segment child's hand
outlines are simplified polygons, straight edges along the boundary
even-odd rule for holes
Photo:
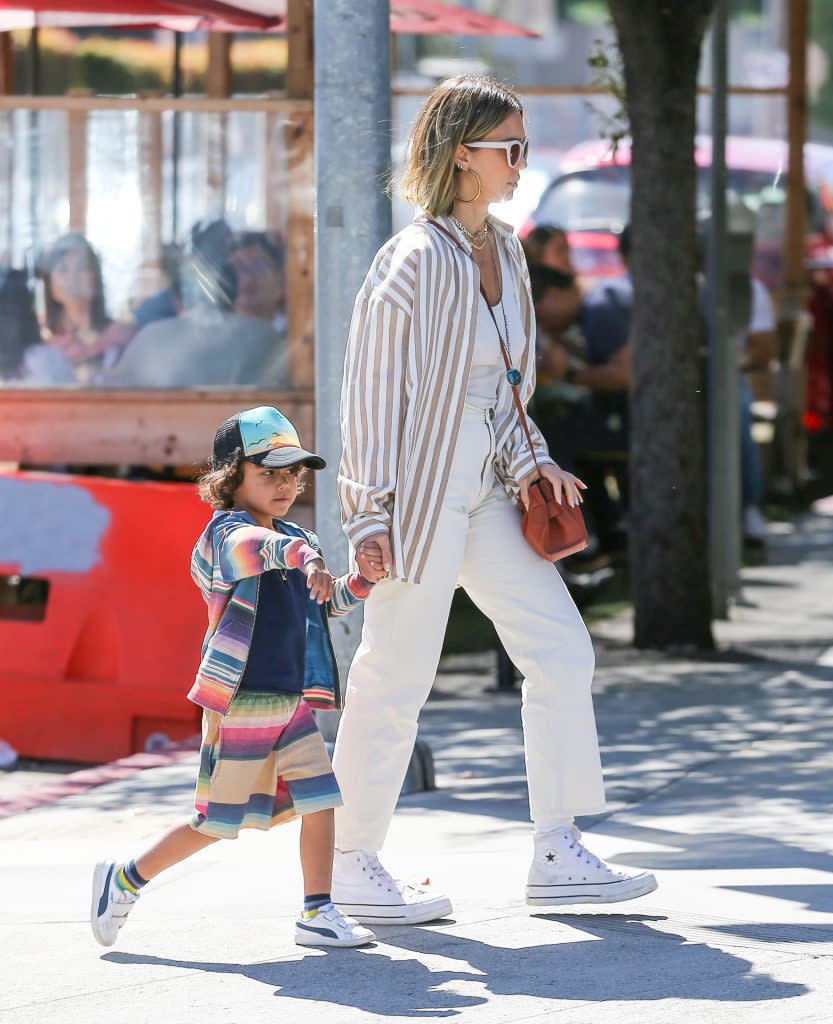
[[[356,551],[356,559],[361,575],[370,582],[377,583],[387,575],[384,569],[381,549],[378,543],[371,539],[360,543]]]
[[[309,596],[320,604],[328,602],[332,597],[334,585],[334,579],[327,569],[323,560],[315,560],[305,564],[303,570],[307,578],[307,585],[310,592]]]

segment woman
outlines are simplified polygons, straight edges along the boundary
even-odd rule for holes
[[[391,578],[378,585],[367,604],[362,639],[351,668],[333,763],[346,805],[338,814],[333,899],[360,921],[418,923],[451,913],[449,898],[393,880],[378,859],[414,745],[418,714],[433,685],[453,592],[458,581],[492,621],[512,659],[525,675],[522,710],[530,804],[536,834],[526,898],[531,905],[626,900],[656,887],[651,874],[627,875],[607,867],[584,848],[572,817],[601,812],[605,805],[590,687],[594,658],[588,633],[554,566],[540,558],[523,539],[518,498],[524,504],[536,470],[511,395],[495,325],[506,340],[524,405],[534,389],[534,315],[523,251],[510,228],[488,215],[489,204],[512,197],[528,148],[520,100],[489,77],[462,76],[441,83],[429,97],[414,126],[411,152],[400,190],[421,209],[413,223],[381,248],[357,297],[346,358],[341,415],[344,450],[339,476],[339,494],[346,532],[355,548],[377,549]],[[563,501],[579,503],[581,482],[555,465],[537,428],[529,424],[542,471]],[[478,289],[482,282],[492,314]]]
[[[102,382],[108,370],[116,363],[135,332],[130,325],[112,320],[107,314],[100,261],[90,243],[81,234],[71,233],[59,239],[49,252],[43,272],[45,280],[47,342],[62,351],[73,365],[77,381],[85,384]]]
[[[32,296],[28,286],[26,274],[23,270],[8,269],[0,271],[0,386],[52,386],[73,383],[74,377],[71,365],[63,353],[42,343]]]

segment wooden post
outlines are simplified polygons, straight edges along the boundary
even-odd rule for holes
[[[313,0],[288,0],[287,9],[287,28],[288,58],[286,78],[286,93],[291,98],[311,98],[313,93],[314,77],[313,42]]]
[[[224,98],[229,96],[231,91],[231,49],[233,38],[232,33],[208,32],[208,50],[206,92],[208,96],[215,98]]]
[[[778,326],[780,370],[782,400],[776,432],[774,473],[792,488],[798,488],[806,477],[806,436],[802,423],[805,391],[803,357],[797,362],[794,351],[807,290],[805,265],[806,253],[806,194],[804,164],[807,113],[806,92],[806,56],[808,25],[808,0],[786,0],[789,61],[789,80],[787,92],[788,126],[788,164],[783,255],[784,274]]]
[[[14,93],[14,52],[13,41],[11,32],[0,32],[0,93],[8,95]]]
[[[86,230],[87,210],[87,131],[88,113],[86,109],[69,109],[67,116],[68,146],[68,188],[69,210],[69,230],[84,234]],[[93,95],[89,89],[69,90],[68,95],[85,97]]]
[[[313,115],[296,113],[285,123],[284,134],[287,157],[283,164],[286,176],[286,240],[287,348],[291,385],[300,388],[312,388],[314,384],[314,358],[315,336],[314,311],[314,244]],[[312,99],[314,86],[313,35],[313,0],[288,0],[287,11],[288,60],[286,86],[289,98]],[[266,211],[276,210],[278,195],[267,195]],[[267,175],[267,188],[271,192],[276,186]]]
[[[788,165],[784,244],[784,290],[782,302],[782,319],[795,320],[802,308],[805,285],[805,256],[806,210],[804,163],[804,147],[806,135],[806,54],[808,23],[808,0],[787,0],[788,20],[789,75],[788,94]]]
[[[207,217],[222,217],[225,211],[227,167],[227,115],[223,113],[204,114],[204,147],[206,170],[206,183]],[[231,48],[234,37],[229,33],[209,32],[208,37],[208,60],[206,86],[206,94],[212,98],[227,98],[231,93]]]
[[[157,111],[140,111],[139,116],[139,162],[140,196],[142,209],[141,226],[141,254],[140,279],[137,283],[136,297],[144,297],[163,287],[165,283],[161,265],[162,227],[162,173],[163,155],[162,114]]]
[[[298,388],[312,388],[314,384],[315,333],[314,326],[314,237],[312,196],[313,184],[313,115],[296,114],[285,123],[284,135],[287,157],[285,164],[285,191],[288,207],[286,214],[286,262],[285,266],[287,305],[287,351],[291,385]]]

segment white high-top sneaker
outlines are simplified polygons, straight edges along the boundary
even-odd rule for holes
[[[608,903],[630,900],[654,891],[658,885],[653,874],[647,871],[631,872],[614,869],[587,850],[583,844],[579,830],[574,826],[542,836],[535,837],[533,861],[529,872],[525,903],[531,906],[540,907],[565,904]]]
[[[333,866],[332,899],[344,913],[362,924],[414,924],[427,922],[450,915],[453,910],[449,897],[432,893],[427,887],[408,884],[393,878],[381,864],[376,854],[363,851],[336,851]]]

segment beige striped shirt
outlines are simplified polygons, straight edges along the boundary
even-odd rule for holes
[[[394,578],[418,584],[427,559],[444,498],[461,420],[473,354],[479,294],[479,272],[474,262],[437,229],[429,225],[425,214],[417,214],[414,222],[387,242],[379,251],[356,298],[346,353],[340,412],[343,453],[339,469],[338,490],[344,529],[353,545],[382,529],[390,531]],[[510,226],[490,216],[489,223],[499,243],[504,244],[515,273],[525,337],[509,339],[513,360],[522,375],[520,394],[524,408],[533,394],[535,366],[535,320],[526,261],[521,246]],[[535,467],[506,379],[502,373],[495,425],[497,477],[516,501],[518,480]],[[549,461],[546,444],[536,426],[528,421],[538,459]],[[438,222],[453,232],[449,218],[437,217]]]

